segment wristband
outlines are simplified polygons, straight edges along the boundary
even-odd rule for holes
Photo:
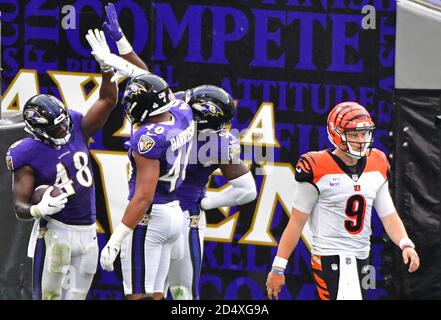
[[[274,268],[273,269],[272,267],[271,272],[279,275],[283,275],[284,273],[284,271]]]
[[[403,250],[408,247],[415,248],[415,245],[414,244],[410,239],[406,237],[406,238],[401,239],[399,243],[399,246],[401,250]]]
[[[272,266],[273,268],[275,267],[279,269],[285,270],[288,260],[277,256],[274,259]]]
[[[123,223],[121,222],[116,228],[112,234],[111,238],[109,239],[109,243],[116,244],[114,245],[119,246],[123,240],[132,230]]]
[[[132,47],[125,36],[123,34],[123,37],[118,41],[116,43],[118,50],[118,51],[120,55],[124,55],[129,53],[133,51],[133,49]]]

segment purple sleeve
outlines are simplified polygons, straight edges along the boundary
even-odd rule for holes
[[[26,165],[30,165],[30,161],[29,157],[32,153],[30,151],[31,147],[30,142],[30,138],[26,139],[20,140],[10,146],[6,154],[6,162],[7,168],[11,171],[17,170]]]
[[[150,134],[144,130],[138,130],[132,137],[130,141],[130,145],[132,150],[136,152],[142,156],[147,158],[158,159],[160,158],[164,150],[164,143],[162,135],[154,135]]]
[[[83,119],[83,114],[81,113],[70,109],[69,112],[71,116],[74,123],[81,123],[82,117]]]

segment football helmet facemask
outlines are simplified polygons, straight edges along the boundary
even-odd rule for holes
[[[174,99],[173,94],[166,81],[154,74],[146,73],[132,78],[127,84],[122,101],[123,106],[127,117],[132,124],[141,124],[145,122],[148,117],[157,115],[168,111],[171,107],[171,103]]]
[[[44,94],[39,94],[29,99],[26,103],[23,110],[23,117],[25,124],[25,131],[33,135],[42,142],[55,146],[61,146],[66,144],[71,140],[73,125],[72,120],[67,107],[58,99],[52,95]]]
[[[373,137],[375,126],[367,110],[362,106],[355,102],[342,102],[335,106],[328,115],[327,126],[328,138],[334,146],[348,155],[359,159],[367,155],[370,151],[374,140]]]

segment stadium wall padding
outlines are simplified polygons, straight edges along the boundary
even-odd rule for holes
[[[393,152],[393,169],[394,173],[393,193],[396,208],[400,215],[407,229],[410,238],[414,241],[421,260],[421,268],[415,273],[410,275],[402,261],[401,253],[396,251],[396,246],[388,242],[384,250],[384,259],[385,263],[384,274],[387,280],[386,284],[392,296],[403,299],[441,299],[441,253],[439,249],[441,242],[441,131],[435,127],[435,116],[441,114],[441,90],[397,90],[396,95],[394,113],[394,126],[393,133],[395,144]]]
[[[1,218],[0,231],[0,299],[31,299],[31,282],[32,278],[31,271],[31,259],[27,258],[27,246],[30,232],[33,225],[33,221],[20,221],[16,218],[13,207],[11,189],[12,181],[12,177],[9,171],[7,170],[3,159],[2,167],[0,171],[0,193],[1,191],[0,214]],[[24,125],[21,115],[13,117],[0,120],[0,154],[5,155],[8,148],[11,144],[25,136],[23,129]]]

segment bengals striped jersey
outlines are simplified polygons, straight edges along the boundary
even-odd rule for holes
[[[372,149],[369,155],[360,159],[355,167],[350,168],[337,156],[333,154],[331,150],[327,149],[319,152],[310,152],[300,157],[296,167],[295,177],[298,182],[305,182],[313,185],[317,191],[312,188],[298,190],[311,190],[317,199],[307,213],[311,213],[309,222],[313,237],[312,244],[312,254],[325,256],[341,254],[351,254],[362,260],[369,256],[371,229],[371,213],[373,205],[381,218],[396,211],[388,190],[389,164],[385,154],[377,149]],[[306,194],[295,195],[294,207],[303,212],[308,198],[312,199]]]

